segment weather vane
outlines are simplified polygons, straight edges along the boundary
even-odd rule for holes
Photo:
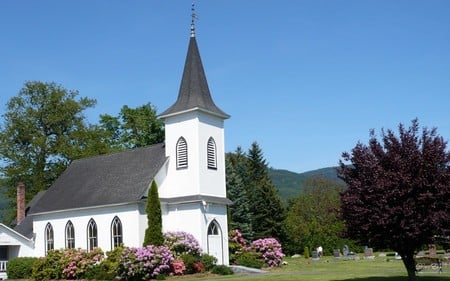
[[[196,3],[192,2],[191,11],[192,11],[191,18],[192,16],[191,21],[191,37],[195,37],[195,20],[199,19],[198,18],[198,16],[195,12],[195,4]]]

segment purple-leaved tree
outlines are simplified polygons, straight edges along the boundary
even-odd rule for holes
[[[431,129],[423,128],[420,133],[418,120],[414,119],[409,129],[399,124],[399,131],[397,136],[392,130],[382,131],[381,140],[377,139],[372,129],[368,146],[359,142],[350,153],[343,153],[338,171],[339,177],[346,182],[348,187],[341,195],[341,205],[343,218],[346,224],[349,236],[373,247],[382,248],[390,248],[400,254],[407,271],[409,280],[416,280],[414,253],[424,245],[432,243],[436,236],[448,236],[450,232],[450,154],[446,147],[447,143],[437,132],[436,128]]]

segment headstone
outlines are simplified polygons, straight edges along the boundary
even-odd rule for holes
[[[437,251],[436,246],[435,244],[430,244],[429,247],[429,256],[434,257],[437,255]]]
[[[425,251],[419,251],[416,255],[416,257],[424,257],[425,255]]]
[[[343,256],[346,257],[348,256],[349,252],[349,247],[346,245],[344,245],[343,250]]]
[[[316,251],[312,251],[312,259],[315,260],[319,260],[318,252]]]
[[[333,252],[333,256],[336,258],[340,258],[341,254],[340,256],[340,250],[338,249],[334,249]]]
[[[364,253],[364,258],[367,259],[372,259],[374,258],[373,249],[371,248],[365,248]]]

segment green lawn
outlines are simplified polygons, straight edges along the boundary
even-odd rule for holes
[[[180,279],[184,281],[193,280],[225,280],[229,281],[240,280],[250,280],[254,281],[265,280],[273,280],[322,281],[336,281],[340,280],[353,281],[400,281],[407,280],[407,274],[404,268],[402,261],[380,257],[370,260],[358,259],[360,260],[350,260],[336,259],[332,257],[325,257],[318,261],[306,260],[303,258],[285,258],[288,264],[278,269],[267,270],[269,273],[259,274],[237,274],[229,276],[218,276],[204,275],[176,277],[168,278],[170,280]],[[418,273],[419,281],[450,281],[450,266],[444,266],[443,273],[429,272]]]

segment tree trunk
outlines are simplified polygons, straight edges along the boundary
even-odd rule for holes
[[[414,259],[414,253],[410,253],[406,254],[404,253],[400,253],[403,262],[407,271],[408,275],[408,280],[411,281],[417,281],[416,270],[416,263]]]

